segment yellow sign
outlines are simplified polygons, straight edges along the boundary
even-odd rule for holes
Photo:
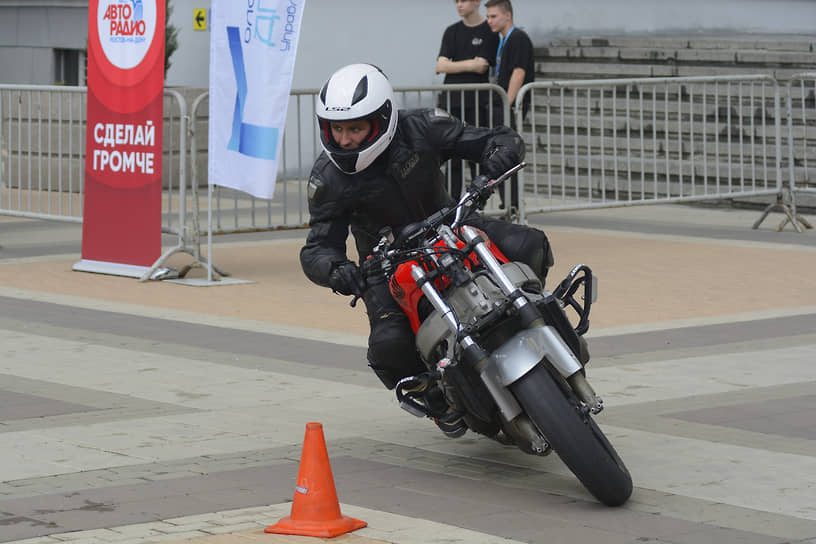
[[[207,9],[194,9],[193,30],[207,30]]]

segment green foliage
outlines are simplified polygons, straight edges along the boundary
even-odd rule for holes
[[[167,71],[171,65],[170,58],[178,47],[178,36],[179,30],[176,26],[171,24],[170,20],[173,10],[169,0],[165,0],[166,8],[165,44],[165,60],[164,75],[166,79]]]

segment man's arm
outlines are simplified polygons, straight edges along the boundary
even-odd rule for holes
[[[510,104],[514,105],[516,97],[524,81],[526,73],[525,69],[516,66],[512,71],[508,86],[507,92]]]
[[[437,110],[428,114],[427,123],[426,141],[436,149],[443,151],[443,157],[470,160],[481,164],[482,172],[493,177],[498,176],[524,159],[526,149],[523,141],[517,132],[506,126],[498,126],[490,129],[467,125],[443,111]]]
[[[440,56],[437,61],[436,69],[436,73],[444,73],[448,74],[468,72],[480,73],[481,74],[487,72],[489,65],[487,59],[480,57],[458,61],[451,61],[448,57]]]
[[[322,155],[311,173],[308,190],[309,194],[310,230],[307,240],[300,253],[300,262],[305,275],[316,284],[329,287],[331,275],[338,264],[347,262],[346,241],[349,231],[349,223],[334,187],[322,180],[323,173],[318,164],[325,161]]]
[[[331,274],[337,266],[349,261],[345,249],[345,239],[348,234],[348,227],[337,222],[312,222],[310,231],[307,237],[307,242],[302,248],[300,254],[301,267],[306,276],[313,282],[324,287],[330,287]],[[342,239],[342,246],[338,245]]]
[[[454,74],[466,72],[485,73],[488,68],[488,61],[484,58],[478,57],[456,61],[450,59],[458,57],[455,35],[455,30],[458,25],[452,25],[445,30],[440,47],[436,68],[436,73]]]

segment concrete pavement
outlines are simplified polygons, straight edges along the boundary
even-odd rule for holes
[[[740,542],[816,542],[816,373],[816,233],[774,232],[775,218],[750,229],[759,212],[679,206],[663,206],[551,214],[530,219],[548,230],[558,262],[550,277],[559,280],[574,263],[588,262],[601,278],[600,299],[593,309],[589,378],[608,407],[597,419],[631,470],[636,489],[624,508],[599,507],[555,456],[535,458],[470,434],[458,440],[445,439],[430,422],[409,417],[364,365],[366,315],[302,277],[296,257],[305,231],[218,237],[214,261],[247,284],[204,288],[70,272],[80,249],[80,226],[0,217],[0,537],[0,542],[56,543],[61,542],[313,542],[321,539],[264,534],[261,530],[289,513],[306,422],[322,421],[343,514],[368,521],[369,527],[333,540],[352,543],[644,542],[667,543]]]

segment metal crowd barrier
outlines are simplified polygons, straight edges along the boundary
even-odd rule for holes
[[[526,125],[518,111],[517,125],[528,144],[528,166],[519,176],[524,188],[522,214],[542,213],[547,211],[703,200],[777,194],[782,184],[782,123],[779,86],[771,76],[749,76],[645,78],[598,80],[533,82],[521,88],[517,102],[529,97],[531,109]]]
[[[72,222],[82,222],[84,176],[86,89],[81,87],[17,86],[0,85],[0,214],[39,219],[48,219]]]
[[[204,219],[204,213],[211,213],[212,221],[207,231],[217,235],[303,227],[307,225],[309,217],[306,199],[306,184],[314,161],[321,151],[315,119],[315,104],[319,89],[291,90],[280,156],[274,199],[256,199],[250,195],[214,184],[211,191],[212,205],[205,208],[202,204],[200,221]],[[506,119],[507,104],[506,93],[498,86],[486,84],[482,85],[448,85],[399,87],[395,88],[398,104],[401,108],[430,107],[449,104],[467,91],[483,93],[486,98],[495,96],[500,106],[487,99],[486,119],[477,120],[491,127],[494,118],[498,118],[498,110],[502,109]],[[207,163],[208,93],[204,93],[195,99],[191,114],[191,128],[195,134],[195,146],[189,151],[198,173],[194,182],[201,187],[207,186]],[[451,110],[454,115],[464,114],[464,102],[458,102],[462,111]]]
[[[715,77],[649,78],[535,82],[521,87],[517,100],[520,104],[528,97],[531,107],[526,119],[519,107],[515,124],[528,145],[527,167],[518,174],[522,193],[519,220],[529,214],[560,210],[777,195],[777,202],[769,205],[756,227],[773,208],[784,211],[797,230],[811,226],[795,212],[794,194],[816,194],[810,175],[816,165],[816,72],[795,75],[785,88],[769,76],[757,75]],[[321,149],[314,117],[317,89],[292,90],[274,198],[267,201],[207,182],[208,92],[196,97],[188,118],[186,102],[178,92],[165,89],[162,232],[178,235],[178,245],[160,257],[151,273],[175,252],[187,252],[212,275],[212,267],[200,254],[201,235],[207,233],[208,256],[212,256],[212,235],[305,227],[308,221],[306,187],[312,164]],[[0,215],[78,222],[82,219],[85,146],[85,87],[0,85]],[[395,88],[399,108],[442,106],[458,117],[468,118],[466,93],[491,95],[486,111],[477,112],[472,123],[489,126],[511,117],[506,92],[494,85],[438,85]],[[463,164],[459,174],[465,183],[471,176],[469,167]],[[487,214],[505,214],[492,203],[488,207]],[[207,204],[199,197],[202,186],[207,189]]]
[[[787,118],[788,123],[789,145],[788,163],[790,172],[789,179],[791,188],[797,192],[810,193],[816,193],[816,180],[811,178],[816,172],[816,71],[794,75],[788,83]]]
[[[83,213],[86,128],[86,87],[15,85],[0,85],[0,215],[81,223]],[[184,197],[187,161],[187,117],[185,100],[177,91],[164,89],[163,155],[163,232],[182,236],[186,202]]]
[[[788,82],[785,101],[787,133],[786,150],[782,154],[787,164],[788,176],[783,178],[782,184],[775,201],[767,206],[758,220],[754,223],[753,228],[757,228],[771,211],[779,211],[785,215],[782,221],[776,229],[781,231],[789,221],[795,230],[802,232],[804,227],[812,230],[813,226],[797,211],[797,195],[811,197],[816,194],[816,182],[810,179],[816,169],[816,72],[794,74]]]
[[[196,98],[191,109],[190,126],[190,153],[193,188],[198,196],[200,187],[207,187],[207,199],[193,198],[193,213],[194,231],[207,238],[207,256],[213,256],[212,237],[216,235],[303,228],[308,225],[309,216],[306,189],[313,162],[322,150],[315,120],[315,107],[319,89],[291,90],[282,143],[274,199],[258,199],[248,194],[207,182],[207,157],[209,92],[203,93]],[[480,85],[447,85],[395,87],[398,108],[411,108],[459,105],[459,111],[451,107],[452,114],[463,116],[466,104],[465,93],[473,92],[485,99],[486,107],[483,119],[476,113],[478,123],[490,126],[499,118],[499,110],[504,119],[509,119],[509,108],[506,93],[497,85],[484,84]],[[226,275],[223,270],[212,270],[199,249],[200,237],[196,236],[191,253],[195,254],[194,266],[203,265],[208,271],[208,280],[212,280],[213,274]],[[499,214],[503,212],[493,209],[487,213]],[[462,177],[466,175],[467,168],[462,168]],[[448,184],[452,181],[448,170]]]

